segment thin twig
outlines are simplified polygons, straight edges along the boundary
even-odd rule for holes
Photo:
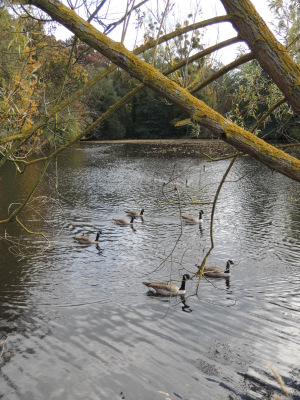
[[[198,279],[196,292],[198,292],[200,281],[202,277],[207,259],[214,247],[213,228],[214,219],[214,215],[218,198],[222,187],[232,167],[238,156],[239,155],[235,155],[232,159],[224,175],[223,176],[221,181],[216,192],[213,205],[211,214],[210,229],[210,235],[211,245],[204,258],[196,274],[197,276],[199,273],[199,279]]]

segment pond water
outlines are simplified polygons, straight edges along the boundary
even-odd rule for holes
[[[1,228],[0,253],[1,270],[0,291],[1,357],[0,398],[29,400],[160,399],[265,399],[277,394],[285,397],[274,371],[280,376],[292,399],[300,399],[300,334],[300,215],[299,184],[271,171],[249,157],[242,157],[236,161],[220,193],[214,218],[214,248],[206,264],[224,266],[229,258],[234,261],[230,280],[202,279],[197,292],[197,278],[188,281],[186,297],[161,297],[150,295],[142,282],[152,280],[171,280],[178,285],[183,273],[194,273],[210,246],[210,216],[215,192],[229,161],[210,162],[191,146],[170,145],[90,144],[85,143],[64,152],[51,167],[46,178],[39,187],[37,196],[21,214],[20,219],[29,230],[45,232],[50,242],[37,235],[29,235],[16,223]],[[12,201],[20,201],[33,184],[41,167],[30,167],[21,180],[11,165],[2,176],[0,198],[0,219],[15,207]],[[144,218],[135,220],[133,226],[120,227],[113,222],[113,218],[126,217],[124,210],[145,208]],[[88,234],[94,237],[98,229],[102,230],[99,245],[83,246],[73,240],[73,235]],[[200,208],[204,211],[203,224],[181,225],[180,213],[198,215]]]

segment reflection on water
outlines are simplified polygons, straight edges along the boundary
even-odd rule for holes
[[[49,236],[50,244],[38,236],[24,235],[20,227],[12,224],[0,234],[10,240],[0,241],[1,278],[0,282],[1,362],[0,398],[19,399],[145,399],[181,398],[185,399],[214,398],[265,399],[276,393],[283,394],[271,367],[280,375],[292,398],[299,398],[299,361],[300,205],[297,196],[299,185],[269,170],[247,157],[238,159],[221,192],[214,220],[214,236],[215,246],[208,263],[225,267],[227,259],[234,260],[230,280],[202,279],[196,294],[197,278],[187,282],[187,293],[184,297],[166,298],[150,295],[142,284],[144,280],[171,280],[178,285],[184,272],[193,273],[210,246],[209,225],[213,196],[228,162],[209,163],[201,156],[199,148],[165,147],[138,145],[96,145],[86,144],[64,152],[60,157],[57,177],[50,173],[39,189],[39,195],[21,215],[22,222],[32,230],[42,230]],[[35,169],[26,172],[25,180],[10,184],[14,172],[11,166],[2,179],[0,214],[3,219],[15,193],[28,190],[37,174]],[[136,219],[133,226],[117,226],[112,218],[126,218],[125,209],[145,209],[144,217]],[[93,237],[99,228],[102,232],[99,243],[87,246],[76,243],[72,236],[85,234]],[[189,225],[181,224],[180,213],[198,216],[200,208],[204,211],[203,224]],[[58,192],[54,189],[57,178]]]

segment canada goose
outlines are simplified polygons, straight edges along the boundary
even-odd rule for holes
[[[95,241],[92,237],[81,235],[83,236],[77,236],[73,237],[75,241],[76,241],[81,244],[91,244],[98,243],[99,241],[100,234],[102,234],[102,232],[100,229],[97,233]]]
[[[182,219],[185,221],[183,222],[190,223],[195,223],[199,222],[199,223],[203,222],[202,216],[204,213],[201,209],[199,213],[199,219],[198,217],[190,216],[182,216]]]
[[[232,265],[234,264],[232,260],[228,260],[226,264],[226,266],[225,270],[219,267],[211,266],[206,266],[204,269],[204,270],[203,274],[208,277],[219,278],[229,278],[231,274],[230,271],[230,267],[231,263]]]
[[[136,220],[136,218],[134,215],[133,217],[132,215],[131,220],[123,219],[124,218],[117,219],[113,219],[117,225],[124,226],[128,225],[132,225],[135,218]]]
[[[133,216],[138,217],[143,216],[144,212],[144,210],[143,208],[140,212],[135,210],[127,210],[125,211],[127,215],[132,217]]]
[[[165,296],[169,296],[180,295],[185,294],[185,286],[186,280],[190,279],[190,278],[189,274],[184,274],[182,280],[182,282],[180,288],[173,284],[170,284],[170,282],[143,282],[143,284],[152,289],[155,290],[156,294],[162,295]]]

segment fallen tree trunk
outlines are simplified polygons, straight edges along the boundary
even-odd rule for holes
[[[203,102],[194,97],[184,89],[168,79],[160,72],[140,59],[122,45],[113,41],[97,30],[91,25],[61,3],[57,1],[41,0],[33,0],[31,1],[19,1],[19,3],[26,4],[33,4],[47,13],[55,20],[61,23],[70,30],[83,41],[91,46],[134,77],[176,105],[189,115],[194,121],[216,133],[222,139],[233,146],[238,150],[250,155],[271,168],[297,181],[300,181],[300,160],[268,144],[251,133],[241,128],[210,108]],[[283,51],[279,45],[277,52]],[[248,24],[245,19],[244,24]],[[250,7],[249,12],[253,11]],[[300,101],[300,92],[298,97]]]

